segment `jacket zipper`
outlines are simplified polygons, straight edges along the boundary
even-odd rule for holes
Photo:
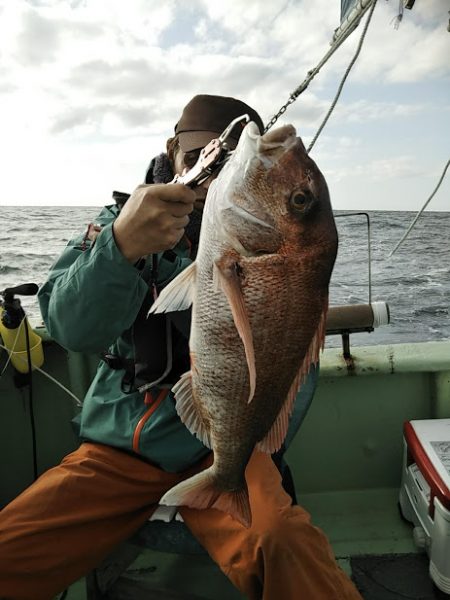
[[[139,454],[140,437],[142,430],[144,426],[148,420],[160,405],[169,393],[170,389],[162,389],[156,399],[153,396],[150,392],[146,392],[144,400],[144,404],[148,406],[147,410],[137,423],[133,436],[132,448],[135,453]]]

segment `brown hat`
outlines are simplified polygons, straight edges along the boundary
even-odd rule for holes
[[[175,133],[178,137],[181,149],[186,152],[203,147],[209,143],[213,138],[217,137],[222,133],[232,120],[244,114],[248,114],[251,121],[255,121],[262,134],[264,127],[263,123],[257,112],[242,101],[229,97],[206,95],[196,95],[185,107],[180,119],[175,127]],[[226,142],[233,148],[236,146],[241,133],[242,129],[238,124],[232,131]]]

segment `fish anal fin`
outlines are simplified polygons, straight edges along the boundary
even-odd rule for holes
[[[190,370],[189,372],[183,374],[179,380],[172,389],[175,396],[177,412],[181,420],[191,433],[195,435],[208,448],[212,448],[210,438],[209,429],[198,410],[198,405],[195,401],[192,388],[192,374]]]
[[[196,265],[194,261],[178,275],[163,289],[158,297],[151,307],[148,313],[157,313],[172,312],[184,310],[190,307],[193,301],[195,289],[196,277]]]
[[[296,397],[304,380],[305,380],[310,370],[312,364],[316,364],[319,360],[319,354],[323,346],[325,334],[327,306],[327,304],[320,318],[318,326],[309,346],[301,365],[292,383],[287,395],[286,399],[271,428],[267,434],[256,446],[257,449],[263,452],[272,454],[280,449],[286,436],[289,424],[289,420],[293,410]]]
[[[250,388],[248,402],[249,404],[253,398],[256,387],[256,373],[255,358],[252,332],[248,315],[242,291],[240,278],[238,273],[239,263],[231,257],[225,257],[215,262],[215,274],[220,288],[224,293],[228,301],[236,328],[243,343],[249,372],[249,384]]]
[[[172,488],[160,499],[159,503],[163,505],[172,506],[187,506],[192,508],[201,509],[213,508],[219,510],[228,514],[241,523],[245,527],[250,527],[252,520],[248,492],[245,482],[242,489],[234,491],[222,491],[216,487],[213,471],[213,466],[178,484]]]

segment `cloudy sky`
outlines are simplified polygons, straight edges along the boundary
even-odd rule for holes
[[[223,0],[216,2],[197,0],[0,0],[0,125],[2,149],[1,204],[22,205],[102,205],[110,202],[111,190],[131,191],[142,181],[149,158],[162,151],[183,106],[196,92],[237,96],[256,108],[266,123],[326,52],[334,30],[339,24],[339,0]],[[399,0],[379,0],[360,58],[349,77],[337,107],[311,154],[327,177],[335,209],[387,209],[418,210],[434,188],[450,155],[450,65],[449,0],[416,0],[413,10],[406,10],[400,28],[393,28]],[[279,122],[294,124],[306,145],[312,139],[334,96],[338,84],[354,52],[362,29],[361,24]],[[428,209],[450,211],[450,172]]]

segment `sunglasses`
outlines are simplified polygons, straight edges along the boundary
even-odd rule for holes
[[[184,158],[184,165],[189,168],[192,168],[196,163],[200,155],[202,148],[199,148],[185,153]]]

